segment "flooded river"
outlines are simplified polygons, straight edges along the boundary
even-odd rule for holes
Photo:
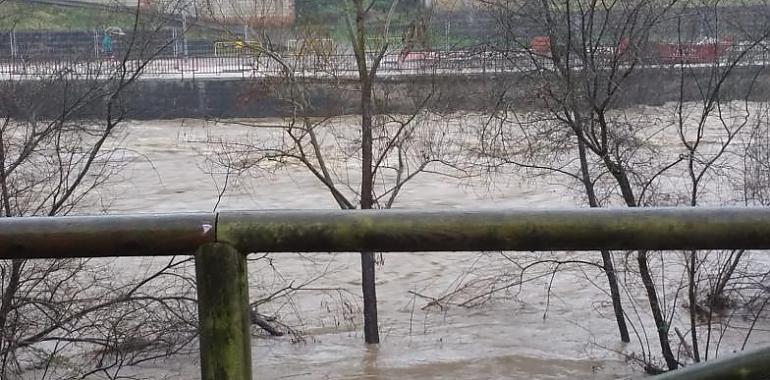
[[[263,296],[291,282],[298,284],[313,280],[306,289],[260,308],[262,314],[275,315],[303,332],[304,340],[260,335],[253,340],[252,356],[255,378],[274,379],[484,379],[513,378],[548,379],[610,379],[640,376],[642,370],[616,353],[638,353],[641,346],[654,352],[657,341],[651,322],[645,312],[643,294],[630,289],[627,296],[638,301],[639,307],[633,328],[636,336],[626,346],[620,342],[604,288],[606,281],[598,270],[569,268],[555,277],[548,276],[548,268],[540,268],[525,285],[513,287],[491,300],[473,308],[429,306],[430,298],[442,295],[472,281],[491,286],[482,279],[509,271],[500,253],[390,253],[384,254],[376,274],[382,344],[369,348],[363,342],[360,309],[359,257],[355,254],[272,255],[274,271],[268,271],[257,263],[250,268],[253,297]],[[251,127],[239,125],[206,125],[200,121],[167,121],[129,122],[123,142],[133,160],[128,170],[101,191],[98,205],[114,213],[205,211],[236,209],[303,209],[336,208],[334,200],[316,178],[301,168],[288,168],[251,177],[231,178],[221,201],[218,195],[224,183],[224,174],[207,159],[216,148],[211,138],[258,138]],[[578,204],[570,191],[557,180],[527,180],[499,177],[494,182],[476,179],[458,179],[435,174],[421,174],[403,190],[395,206],[414,209],[453,208],[567,207]],[[146,366],[143,373],[152,378],[189,379],[198,377],[198,357],[184,356]],[[579,257],[596,261],[596,254],[580,253]],[[751,342],[768,338],[758,333]],[[139,265],[134,259],[124,259],[129,265]]]

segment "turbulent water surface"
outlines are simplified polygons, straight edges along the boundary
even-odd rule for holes
[[[512,287],[490,301],[471,308],[430,306],[429,299],[485,276],[514,271],[498,253],[386,253],[376,275],[382,343],[377,347],[364,346],[361,325],[359,287],[359,259],[356,254],[272,255],[278,275],[255,264],[251,278],[255,298],[292,281],[298,284],[314,278],[311,288],[265,306],[261,313],[276,314],[305,333],[303,342],[287,336],[272,338],[261,335],[253,340],[252,353],[255,377],[278,379],[485,379],[504,378],[571,379],[588,378],[607,379],[640,375],[640,368],[624,360],[617,352],[638,353],[642,347],[655,352],[656,336],[644,308],[644,297],[638,289],[628,290],[628,297],[637,301],[638,310],[631,309],[634,337],[629,345],[620,344],[604,287],[604,278],[596,269],[572,267],[554,277],[548,275],[550,267],[535,269],[526,285]],[[114,213],[204,211],[234,209],[300,209],[335,208],[335,203],[323,186],[310,174],[298,167],[229,180],[223,198],[217,196],[224,185],[223,171],[210,163],[211,154],[218,146],[209,142],[222,137],[239,140],[266,138],[251,127],[236,125],[205,126],[200,122],[167,121],[130,122],[123,142],[135,160],[122,177],[101,191],[99,203]],[[395,206],[405,208],[482,208],[574,206],[578,201],[560,179],[523,180],[512,177],[497,177],[494,182],[477,179],[459,179],[426,173],[404,188]],[[147,366],[145,376],[196,379],[198,370],[196,357],[186,357]],[[481,282],[475,292],[480,293],[492,282]],[[596,260],[596,254],[584,253],[582,259]],[[639,280],[629,280],[630,288]],[[758,334],[751,341],[765,338]]]

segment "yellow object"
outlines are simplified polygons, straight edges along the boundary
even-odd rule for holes
[[[220,41],[214,43],[214,52],[215,56],[231,56],[254,55],[258,55],[262,46],[259,41],[250,41],[236,40],[234,41]]]

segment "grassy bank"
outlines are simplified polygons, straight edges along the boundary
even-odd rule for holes
[[[0,4],[0,30],[9,30],[14,29],[18,31],[46,30],[55,31],[83,30],[102,29],[107,26],[129,27],[132,23],[133,15],[128,12],[124,13],[109,11],[105,9],[72,7],[24,3],[22,2],[11,1]]]

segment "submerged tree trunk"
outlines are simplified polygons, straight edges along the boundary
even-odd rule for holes
[[[697,256],[696,258],[697,251],[694,250],[689,252],[688,267],[688,291],[689,313],[690,324],[693,355],[694,362],[701,362],[700,358],[697,327],[696,320],[697,309],[696,284],[696,274],[697,268],[696,264]]]
[[[373,198],[372,147],[372,129],[371,84],[367,78],[362,80],[361,90],[362,134],[362,158],[361,209],[371,209],[374,202]],[[373,252],[361,252],[362,276],[362,289],[364,304],[364,327],[366,343],[373,344],[379,343],[376,290],[375,281],[375,261]]]
[[[355,9],[355,28],[353,42],[359,75],[359,79],[361,94],[361,159],[362,157],[360,204],[361,209],[371,209],[374,204],[373,191],[373,135],[372,126],[373,112],[372,95],[373,75],[371,75],[367,66],[366,54],[365,11],[362,0],[354,1]],[[369,344],[375,344],[379,343],[375,273],[374,252],[361,252],[362,284],[365,341]]]
[[[8,375],[9,356],[15,351],[11,349],[12,341],[13,328],[9,326],[9,318],[13,309],[13,303],[18,291],[20,283],[22,268],[24,260],[18,259],[12,260],[10,277],[8,283],[2,291],[3,294],[0,306],[0,351],[3,355],[0,364],[0,378],[4,375]]]
[[[647,251],[639,251],[637,257],[640,274],[647,294],[651,312],[653,316],[659,338],[662,353],[670,371],[678,368],[678,363],[672,351],[669,336],[670,327],[663,315],[660,305],[655,284],[648,266],[648,262]],[[612,161],[607,154],[604,158],[605,165],[617,182],[625,202],[628,207],[637,207],[636,197],[633,192],[627,173],[623,168],[622,163]]]
[[[624,314],[618,283],[617,277],[612,259],[611,252],[607,250],[602,250],[601,252],[604,270],[608,283],[615,316],[619,331],[621,341],[626,343],[630,342],[630,338]],[[586,192],[590,207],[594,208],[599,206],[592,181],[589,174],[585,143],[578,137],[578,150],[580,161],[583,184]]]
[[[612,260],[610,251],[602,250],[603,267],[609,284],[610,291],[614,312],[620,335],[621,341],[626,343],[630,342],[630,338],[625,318],[621,300],[617,277]]]
[[[373,252],[361,252],[362,281],[362,291],[364,302],[364,330],[366,343],[371,344],[375,344],[379,343],[377,304],[375,280],[375,261]]]
[[[647,293],[647,296],[656,326],[656,328],[660,342],[663,355],[669,370],[674,370],[678,368],[678,363],[671,349],[668,332],[670,327],[663,317],[658,298],[655,286],[648,267],[647,251],[639,251],[637,257],[638,265],[640,270],[640,274]]]

